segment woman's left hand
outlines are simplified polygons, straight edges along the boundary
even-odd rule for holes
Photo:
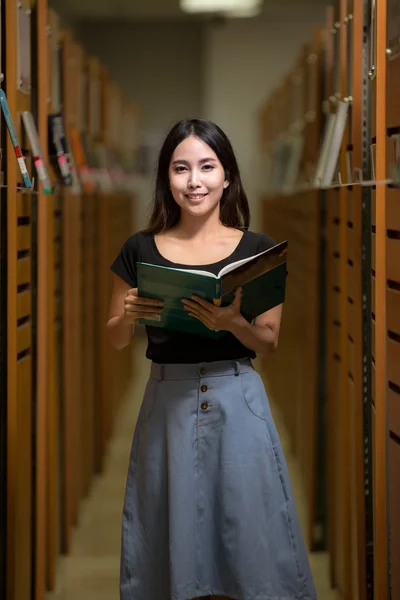
[[[201,321],[205,326],[211,330],[218,331],[220,330],[229,331],[240,316],[242,289],[238,288],[235,293],[234,301],[229,306],[223,307],[218,307],[194,295],[191,300],[183,299],[182,301],[189,315]]]

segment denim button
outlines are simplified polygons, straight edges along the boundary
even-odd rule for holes
[[[206,402],[202,402],[201,407],[202,410],[206,410],[208,407],[208,403]]]
[[[201,392],[206,392],[208,388],[207,385],[202,385],[200,389],[201,389]]]
[[[206,370],[203,366],[200,370],[200,374],[203,375],[207,374],[206,373]]]

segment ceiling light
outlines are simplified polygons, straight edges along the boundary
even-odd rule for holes
[[[181,9],[185,12],[190,13],[223,13],[229,16],[236,17],[252,17],[257,15],[260,11],[262,3],[262,0],[180,0]]]

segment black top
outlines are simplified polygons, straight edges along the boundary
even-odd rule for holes
[[[235,360],[248,357],[256,358],[255,352],[247,348],[232,334],[228,332],[221,339],[216,340],[198,335],[177,332],[154,326],[146,326],[148,341],[146,357],[156,363],[191,363],[210,362],[220,360]],[[119,254],[111,266],[111,270],[134,288],[137,288],[136,262],[145,262],[170,267],[204,270],[217,274],[226,265],[238,260],[243,259],[264,251],[275,245],[274,240],[264,234],[245,231],[233,253],[223,260],[207,265],[185,265],[171,262],[162,256],[158,250],[153,234],[138,232],[130,237],[122,247]]]

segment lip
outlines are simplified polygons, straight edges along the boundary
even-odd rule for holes
[[[203,200],[208,194],[209,193],[206,193],[202,194],[185,194],[186,197],[192,202],[199,202]]]

